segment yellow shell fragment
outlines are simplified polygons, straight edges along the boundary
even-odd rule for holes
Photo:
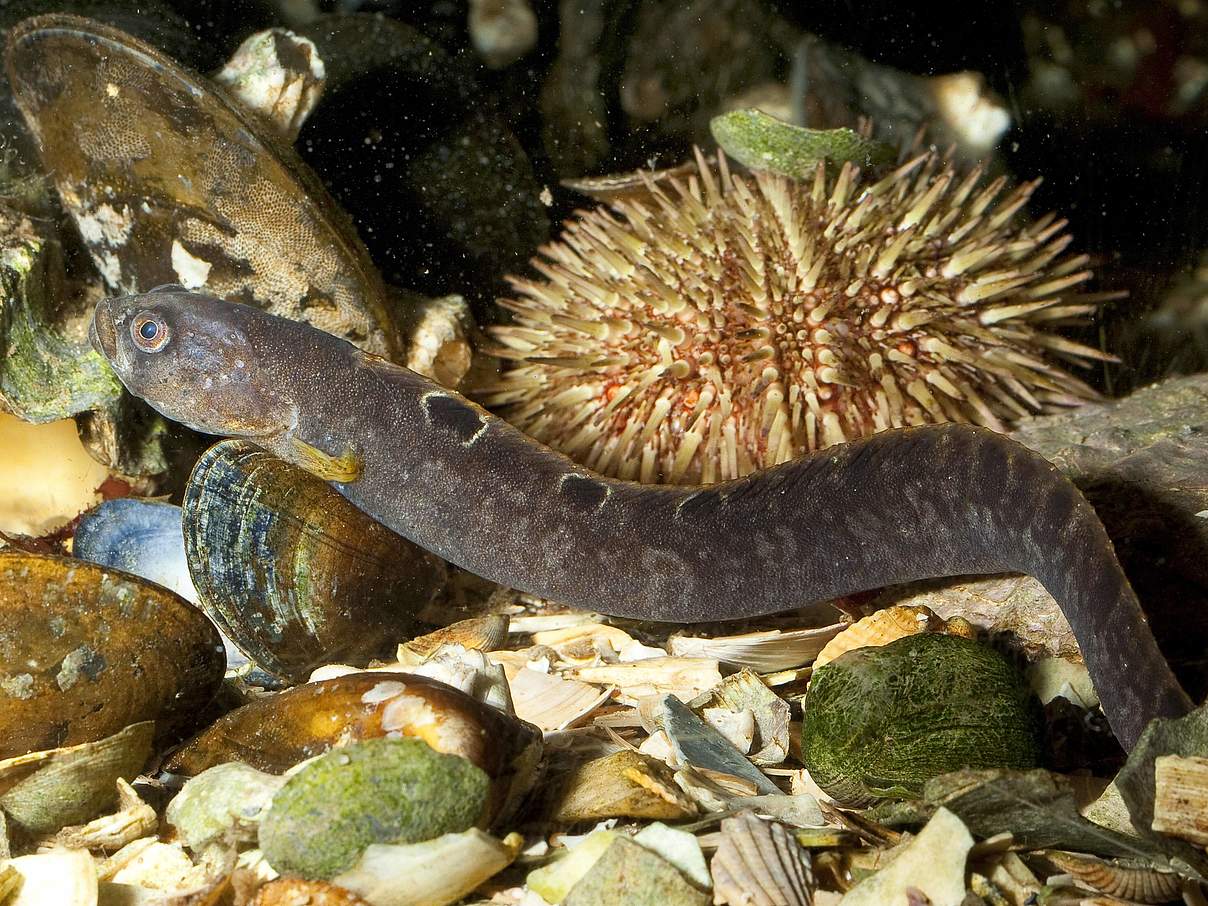
[[[867,647],[879,647],[903,637],[923,632],[939,632],[970,638],[974,638],[974,632],[967,622],[957,619],[946,621],[923,605],[897,605],[879,611],[863,618],[835,636],[820,652],[814,662],[815,669],[834,660],[846,651]]]
[[[21,882],[16,894],[5,902],[5,906],[95,906],[98,901],[98,884],[97,871],[93,859],[86,850],[59,849],[52,852],[21,857],[8,861],[5,865],[21,875]]]
[[[108,477],[108,470],[89,456],[78,436],[74,419],[65,419],[41,425],[30,424],[0,411],[0,531],[38,537],[60,527],[99,501],[98,488]]]
[[[615,817],[648,818],[662,820],[678,820],[694,816],[696,812],[695,804],[681,793],[674,780],[672,773],[663,763],[628,750],[623,750],[581,765],[567,776],[552,810],[551,820],[566,823]]]

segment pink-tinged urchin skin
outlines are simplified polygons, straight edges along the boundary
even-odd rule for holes
[[[699,157],[690,173],[646,180],[641,190],[577,215],[532,264],[544,280],[513,279],[515,297],[499,301],[514,314],[511,324],[493,328],[494,351],[506,360],[501,374],[478,397],[527,433],[598,472],[644,482],[713,483],[887,428],[953,420],[1002,428],[1013,419],[1094,398],[1096,392],[1058,365],[1111,357],[1050,332],[1087,315],[1103,297],[1069,295],[1090,277],[1086,256],[1063,256],[1071,238],[1054,214],[1030,222],[1020,215],[1037,182],[1024,184],[1004,195],[1005,178],[984,185],[980,168],[963,176],[933,151],[917,156],[878,182],[866,185],[851,164],[799,181],[765,172],[732,174],[723,156],[714,168]]]

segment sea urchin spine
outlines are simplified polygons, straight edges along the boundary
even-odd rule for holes
[[[919,155],[869,186],[851,164],[802,182],[759,171],[748,177],[731,174],[723,156],[715,170],[699,156],[690,175],[647,180],[643,190],[577,216],[533,264],[545,280],[512,280],[517,297],[499,302],[514,313],[514,321],[491,332],[507,368],[480,397],[523,430],[599,472],[645,482],[706,483],[737,477],[813,450],[890,427],[955,420],[1001,428],[1009,419],[1094,397],[1094,391],[1053,362],[1049,355],[1077,363],[1108,356],[1047,331],[1093,311],[1096,297],[1067,295],[1090,277],[1086,256],[1062,256],[1071,238],[1054,214],[1029,223],[1017,216],[1038,183],[1023,184],[1003,197],[1004,178],[983,185],[980,167],[962,177],[933,151]]]

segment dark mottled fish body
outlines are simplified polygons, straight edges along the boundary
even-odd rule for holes
[[[358,462],[359,477],[335,485],[349,500],[394,530],[448,560],[491,580],[534,594],[615,615],[676,622],[726,620],[769,613],[900,582],[953,575],[1024,572],[1042,580],[1072,624],[1113,730],[1129,748],[1151,717],[1184,714],[1190,705],[1158,649],[1099,519],[1077,489],[1041,456],[989,430],[953,425],[893,430],[723,484],[695,488],[649,486],[603,478],[533,440],[459,395],[304,325],[186,293],[162,292],[100,304],[94,328],[97,342],[128,386],[168,416],[214,433],[248,436],[282,457],[314,468],[326,461]],[[172,327],[176,361],[139,353],[129,339],[131,319],[149,309]],[[205,371],[227,382],[209,397],[196,386]],[[231,368],[231,348],[239,348],[240,369]],[[200,359],[179,358],[200,348]]]

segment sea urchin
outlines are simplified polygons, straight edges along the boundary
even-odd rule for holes
[[[545,280],[512,280],[517,297],[499,301],[515,318],[491,332],[507,367],[480,397],[520,428],[599,472],[648,482],[705,483],[736,477],[828,445],[894,426],[957,420],[1000,428],[1013,418],[1094,397],[1094,391],[1049,359],[1050,354],[1079,364],[1106,355],[1045,330],[1093,311],[1096,299],[1067,295],[1090,277],[1086,256],[1062,256],[1071,238],[1053,214],[1029,223],[1018,216],[1037,183],[1024,184],[1000,199],[1006,182],[1001,177],[983,187],[980,167],[962,177],[933,151],[915,157],[875,184],[865,185],[851,164],[802,182],[760,171],[748,177],[731,174],[723,156],[715,170],[700,157],[690,175],[646,180],[642,191],[577,216],[533,264]]]

